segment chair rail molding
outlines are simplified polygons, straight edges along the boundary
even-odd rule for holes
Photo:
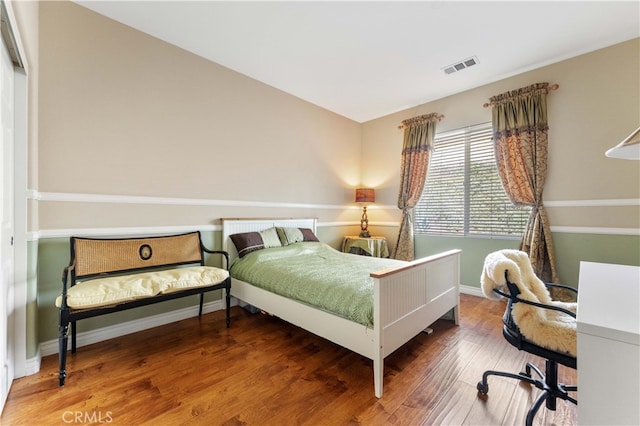
[[[568,200],[548,201],[544,201],[544,205],[547,207],[613,207],[636,206],[640,206],[640,199],[635,199],[609,199],[587,200]]]
[[[190,198],[121,195],[51,192],[41,192],[31,189],[26,191],[27,200],[49,202],[137,204],[234,207],[290,208],[323,210],[333,210],[360,209],[355,205],[290,203],[278,202],[202,199]],[[185,226],[124,227],[104,228],[54,229],[44,229],[27,232],[27,241],[34,241],[44,238],[61,238],[73,235],[86,235],[101,236],[116,235],[190,232],[194,230],[209,231],[218,231],[222,229],[219,225],[189,225]],[[554,208],[571,207],[611,207],[640,206],[640,198],[626,199],[568,200],[545,201],[545,206]],[[566,233],[639,236],[640,228],[583,227],[563,226],[551,226],[551,232]],[[360,223],[353,221],[317,223],[319,227],[355,226]],[[399,227],[399,222],[385,222],[371,222],[371,226],[388,227]],[[371,205],[371,209],[386,210],[398,210],[396,205]]]

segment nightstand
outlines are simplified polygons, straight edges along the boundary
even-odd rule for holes
[[[361,255],[386,258],[389,257],[389,251],[385,237],[378,237],[374,236],[367,238],[356,236],[345,236],[342,245],[342,252]]]

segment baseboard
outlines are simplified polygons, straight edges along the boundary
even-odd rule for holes
[[[15,379],[22,377],[27,376],[38,373],[40,370],[41,361],[42,357],[39,349],[34,357],[27,359],[25,363],[25,367],[24,371],[20,372],[16,371]]]
[[[77,346],[81,347],[144,330],[197,316],[198,314],[198,305],[194,306],[156,315],[102,328],[79,333],[77,335]],[[42,357],[58,353],[58,339],[54,339],[49,341],[41,343],[39,347],[40,353]],[[224,309],[225,305],[223,299],[218,301],[208,302],[203,305],[203,314],[209,313]],[[71,342],[69,338],[69,350]],[[33,374],[38,371],[34,371],[30,374]]]
[[[485,297],[482,291],[479,287],[463,285],[460,285],[460,293],[476,296],[481,297]]]

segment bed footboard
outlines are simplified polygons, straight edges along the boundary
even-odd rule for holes
[[[448,312],[453,310],[455,323],[458,324],[459,286],[459,267],[461,250],[452,250],[413,261],[406,265],[377,272],[370,274],[374,281],[374,335],[378,340],[374,346],[379,349],[373,356],[375,393],[377,397],[382,397],[383,359]]]

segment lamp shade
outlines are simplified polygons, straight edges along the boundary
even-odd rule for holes
[[[357,188],[355,192],[355,202],[362,203],[371,203],[375,202],[375,189],[371,188]]]
[[[605,155],[610,158],[627,159],[631,159],[640,160],[640,127],[630,135],[624,140],[614,147],[606,151]]]

